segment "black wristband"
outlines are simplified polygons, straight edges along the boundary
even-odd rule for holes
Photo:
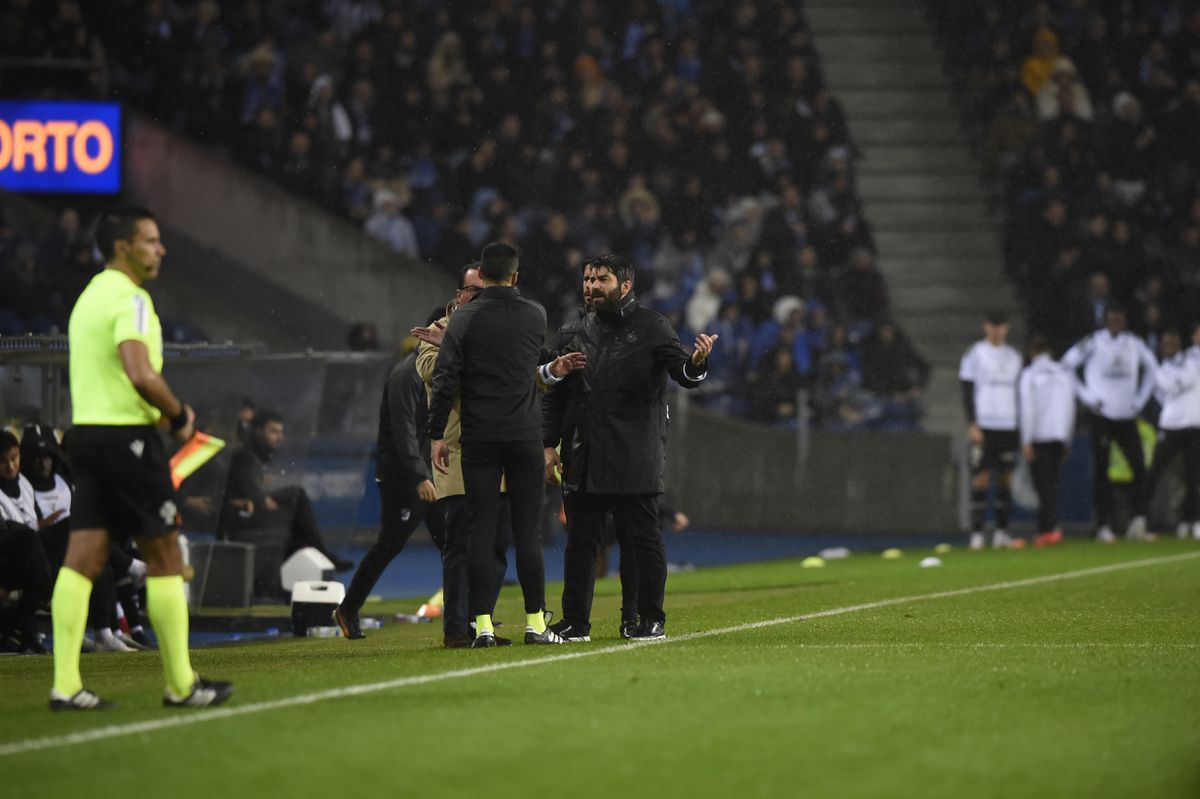
[[[186,426],[188,419],[188,407],[185,403],[181,403],[181,409],[179,414],[171,418],[170,423],[170,428],[172,432],[180,430]]]

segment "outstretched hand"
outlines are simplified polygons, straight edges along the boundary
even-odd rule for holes
[[[410,334],[423,342],[439,347],[443,341],[445,336],[445,326],[439,322],[435,322],[434,324],[427,327],[415,327],[410,330]]]
[[[695,348],[690,361],[697,366],[703,364],[709,357],[712,351],[715,341],[720,337],[716,334],[710,336],[705,334],[699,334],[695,341]]]
[[[587,361],[587,357],[584,353],[578,352],[571,352],[558,357],[549,365],[549,370],[555,377],[562,378],[568,375],[569,373],[583,369],[586,365]]]

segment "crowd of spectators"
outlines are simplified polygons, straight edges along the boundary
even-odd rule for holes
[[[545,304],[552,323],[576,313],[583,255],[617,250],[636,265],[640,299],[672,317],[682,334],[720,327],[722,375],[700,400],[760,421],[793,423],[804,415],[792,389],[810,387],[817,419],[848,427],[913,425],[925,368],[901,334],[882,345],[889,300],[854,183],[855,149],[840,105],[824,86],[817,52],[796,0],[634,0],[629,3],[497,0],[147,0],[118,0],[90,20],[107,55],[110,93],[148,112],[163,124],[228,153],[243,166],[352,221],[396,251],[456,272],[489,240],[510,241],[522,252],[522,288]],[[867,349],[902,358],[870,375]],[[41,9],[49,26],[74,2],[66,0]],[[907,397],[903,413],[892,413],[898,397]]]
[[[1032,328],[1049,336],[1060,351],[1101,324],[1106,307],[1117,302],[1130,308],[1132,325],[1154,347],[1166,329],[1181,329],[1200,317],[1200,71],[1200,7],[1188,2],[1101,2],[1085,0],[1017,4],[991,0],[931,0],[941,40],[964,99],[988,175],[996,179],[1001,206],[1007,220],[1007,270],[1024,298]]]

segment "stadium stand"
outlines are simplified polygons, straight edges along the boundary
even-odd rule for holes
[[[31,57],[71,50],[75,62],[104,64],[62,72],[57,94],[102,93],[124,100],[174,130],[229,154],[235,161],[333,213],[346,216],[394,249],[454,271],[488,239],[518,243],[526,258],[522,286],[545,304],[553,322],[576,313],[579,268],[583,254],[615,250],[629,255],[639,272],[638,294],[688,332],[718,326],[723,332],[717,360],[730,366],[700,400],[732,414],[793,425],[801,414],[795,403],[777,403],[769,413],[748,399],[760,373],[776,372],[772,390],[795,385],[829,393],[821,375],[838,370],[840,384],[862,390],[861,349],[888,309],[888,293],[874,262],[874,243],[854,186],[855,151],[840,104],[824,85],[818,56],[798,2],[660,4],[431,2],[417,4],[363,0],[249,2],[122,0],[103,12],[70,0],[42,6],[10,0],[8,34]],[[821,357],[836,339],[854,352],[837,370],[822,369]],[[915,424],[870,411],[850,426],[873,427]],[[774,356],[779,347],[792,350],[791,366]],[[867,408],[890,406],[882,395]]]
[[[1189,3],[1060,3],[1013,4],[989,0],[932,0],[930,7],[987,175],[995,183],[997,202],[1006,218],[1006,270],[1023,297],[1031,328],[1049,336],[1060,351],[1096,327],[1110,301],[1130,306],[1132,325],[1154,348],[1166,328],[1180,329],[1200,317],[1200,109],[1200,9]]]

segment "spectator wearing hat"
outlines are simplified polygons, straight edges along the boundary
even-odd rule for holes
[[[384,188],[376,191],[374,198],[374,211],[364,224],[366,233],[382,242],[394,251],[415,258],[420,257],[415,229],[412,224],[401,212],[400,196],[392,189]]]

